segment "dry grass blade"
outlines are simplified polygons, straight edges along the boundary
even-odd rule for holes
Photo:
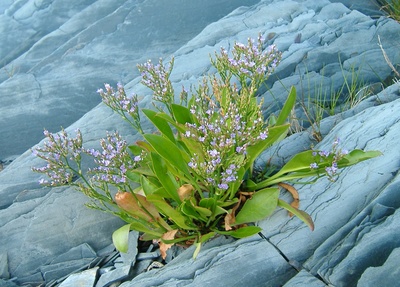
[[[400,74],[393,65],[385,51],[382,44],[379,36],[378,35],[378,40],[379,44],[378,45],[380,48],[383,54],[385,60],[389,66],[396,75],[399,79],[400,78]]]
[[[282,183],[282,182],[277,185],[285,189],[292,194],[293,200],[293,201],[290,205],[295,208],[298,209],[299,207],[299,194],[297,190],[291,185],[284,183]],[[289,212],[289,216],[292,217],[293,215],[293,214]]]

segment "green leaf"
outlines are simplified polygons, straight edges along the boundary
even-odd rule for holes
[[[172,111],[177,122],[183,125],[184,125],[187,123],[193,123],[192,118],[192,116],[189,109],[181,105],[176,104],[172,104],[171,107],[172,107]]]
[[[164,113],[161,113],[157,115],[157,116],[165,120],[176,128],[179,132],[184,133],[187,129],[184,125],[179,123],[174,120],[171,116]]]
[[[138,155],[142,153],[143,149],[143,148],[137,145],[131,145],[127,147],[129,148],[129,149],[134,155]]]
[[[182,213],[191,218],[197,220],[207,221],[207,218],[198,212],[194,206],[189,202],[191,201],[186,201],[181,205],[181,209]]]
[[[290,172],[301,171],[309,171],[310,169],[310,164],[314,162],[315,162],[315,158],[312,153],[315,151],[309,150],[307,151],[301,152],[297,154],[288,161],[280,170],[280,171],[270,178],[276,178],[282,175]],[[321,162],[317,164],[321,165]]]
[[[212,211],[210,209],[198,206],[193,206],[196,211],[204,218],[209,217],[212,215]]]
[[[246,201],[242,208],[236,216],[236,219],[234,225],[239,225],[239,224],[255,222],[263,219],[272,214],[272,212],[276,209],[278,200],[279,192],[279,188],[265,188],[254,193],[252,197]]]
[[[275,125],[283,125],[286,121],[292,110],[295,104],[296,100],[296,90],[294,86],[292,86],[289,93],[288,97],[276,121]]]
[[[153,167],[155,174],[164,188],[165,188],[165,190],[168,194],[170,198],[174,199],[177,203],[181,203],[181,201],[177,192],[179,186],[175,179],[168,171],[165,163],[161,157],[158,154],[152,153],[151,156],[153,164]]]
[[[286,202],[280,199],[278,199],[278,206],[279,206],[287,210],[298,217],[301,220],[306,224],[308,225],[312,232],[314,229],[314,224],[312,219],[309,214],[292,206]]]
[[[355,149],[341,159],[338,163],[338,167],[340,168],[350,166],[358,163],[362,161],[377,157],[382,155],[383,154],[379,151],[364,151],[359,149]]]
[[[183,159],[182,152],[174,143],[167,139],[161,136],[152,134],[145,134],[144,137],[159,155],[185,175],[185,176],[191,180],[192,176],[188,169],[187,164],[188,162]]]
[[[149,119],[160,132],[167,137],[170,141],[175,142],[175,140],[173,132],[167,121],[161,117],[158,117],[158,113],[152,110],[148,109],[142,109],[142,111]]]
[[[236,230],[228,231],[223,231],[215,230],[215,232],[219,234],[233,236],[231,237],[238,238],[243,238],[255,235],[262,231],[262,228],[261,228],[257,226],[247,226]]]
[[[174,208],[165,201],[165,199],[158,195],[154,194],[147,196],[147,200],[155,205],[157,208],[159,210],[164,214],[166,218],[168,218],[172,221],[180,228],[187,230],[196,230],[197,228],[188,224],[187,222],[191,222],[191,220],[187,217]]]
[[[153,193],[160,188],[157,186],[153,183],[146,177],[145,176],[141,176],[140,180],[140,184],[142,188],[145,195],[147,196]]]
[[[128,250],[128,243],[129,235],[131,224],[126,224],[113,232],[112,237],[112,239],[113,243],[117,250],[123,253],[126,253]]]
[[[268,129],[268,136],[265,140],[261,141],[254,145],[248,147],[247,152],[247,157],[248,161],[245,167],[246,170],[251,167],[256,158],[267,148],[269,147],[282,138],[282,136],[286,134],[289,128],[289,124],[285,124],[287,125],[281,125],[272,127]]]

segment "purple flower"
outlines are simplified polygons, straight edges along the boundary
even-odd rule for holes
[[[219,185],[218,183],[218,188],[222,189],[223,190],[227,190],[229,188],[228,184],[224,183],[220,183]]]

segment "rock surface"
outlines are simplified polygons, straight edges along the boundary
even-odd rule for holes
[[[0,160],[4,161],[21,154],[43,138],[42,133],[44,127],[55,133],[63,126],[67,127],[99,103],[100,98],[95,91],[106,82],[120,82],[127,83],[139,75],[135,64],[144,62],[150,58],[155,59],[168,56],[196,35],[207,25],[219,19],[243,4],[241,0],[195,1],[175,0],[164,2],[153,0],[76,0],[66,1],[62,0],[40,1],[29,0],[13,1],[5,0],[0,2],[0,115],[0,130],[2,134],[0,141]],[[247,0],[246,5],[256,4],[258,0]]]
[[[138,138],[121,119],[102,104],[85,113],[100,101],[94,93],[105,82],[123,81],[128,91],[143,95],[142,106],[150,106],[149,91],[141,86],[133,68],[135,64],[149,58],[166,57],[173,52],[176,68],[171,77],[177,90],[195,84],[205,73],[213,73],[208,56],[223,46],[229,48],[236,41],[245,41],[261,32],[267,40],[266,44],[275,44],[283,53],[283,59],[274,76],[269,79],[262,95],[266,112],[279,110],[290,86],[295,84],[300,96],[315,98],[323,91],[330,95],[330,88],[340,88],[353,71],[359,71],[365,84],[373,84],[391,77],[391,72],[377,43],[379,37],[390,59],[396,64],[400,61],[393,39],[400,31],[400,24],[386,18],[373,18],[372,7],[365,14],[353,9],[362,2],[315,0],[266,0],[249,7],[241,7],[231,12],[240,1],[226,9],[226,1],[213,1],[213,13],[196,13],[192,16],[175,16],[183,21],[193,21],[185,31],[169,26],[153,15],[165,15],[159,11],[177,11],[176,5],[188,13],[198,7],[171,0],[173,8],[155,5],[156,1],[77,1],[74,10],[63,9],[62,1],[5,1],[0,4],[0,29],[15,30],[14,37],[2,39],[1,54],[7,63],[2,71],[17,69],[12,77],[1,76],[0,87],[1,113],[7,116],[0,121],[3,141],[12,135],[11,143],[0,142],[0,160],[19,153],[38,142],[44,125],[56,132],[61,122],[66,125],[83,116],[66,129],[72,133],[78,126],[82,131],[87,147],[97,147],[99,138],[105,136],[105,131],[118,129],[130,141]],[[344,170],[337,182],[333,183],[323,179],[311,186],[298,186],[301,208],[310,213],[316,224],[316,230],[312,232],[298,220],[279,210],[272,217],[260,222],[265,239],[258,236],[236,241],[220,237],[206,243],[196,261],[191,260],[192,247],[183,252],[163,267],[142,273],[152,261],[139,261],[130,269],[118,264],[103,267],[111,272],[115,267],[130,279],[120,286],[229,286],[271,286],[305,284],[312,286],[376,286],[377,274],[391,272],[395,275],[381,277],[380,281],[391,285],[397,274],[399,242],[399,162],[398,146],[400,114],[399,85],[395,84],[367,98],[352,109],[323,120],[320,129],[323,140],[316,147],[328,149],[336,137],[341,137],[343,147],[383,151],[383,156]],[[119,262],[110,246],[112,232],[124,223],[110,215],[85,208],[86,197],[69,188],[43,188],[38,185],[39,175],[31,172],[30,167],[43,164],[27,150],[0,173],[0,268],[3,279],[13,279],[7,284],[50,284],[84,267],[98,275],[100,262]],[[274,155],[273,162],[280,165],[294,154],[314,144],[311,129],[293,135],[263,154],[258,161],[260,165]],[[32,140],[23,146],[16,129],[23,121],[27,126],[26,136]],[[7,98],[8,94],[20,95],[26,104],[15,110],[16,99]],[[50,128],[45,123],[55,114],[59,115]],[[151,16],[139,20],[140,12]],[[58,14],[50,25],[49,16]],[[170,38],[178,32],[183,35]],[[22,37],[29,41],[19,43]]]

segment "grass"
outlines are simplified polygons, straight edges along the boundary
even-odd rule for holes
[[[298,104],[304,116],[298,116],[294,110],[291,116],[291,132],[294,133],[302,131],[309,125],[312,137],[319,143],[322,139],[322,135],[320,131],[320,125],[323,118],[334,115],[354,107],[362,101],[373,94],[372,86],[367,84],[364,80],[361,74],[362,68],[351,67],[348,74],[341,64],[343,83],[338,89],[334,89],[333,85],[328,89],[323,81],[312,84],[310,79],[308,70],[306,69],[304,80],[301,76],[301,88],[298,92],[300,100]],[[338,63],[341,63],[340,58]],[[320,74],[323,76],[323,72]]]
[[[400,22],[400,0],[377,0],[378,4],[382,7],[380,9],[386,13],[389,17],[399,22]]]

